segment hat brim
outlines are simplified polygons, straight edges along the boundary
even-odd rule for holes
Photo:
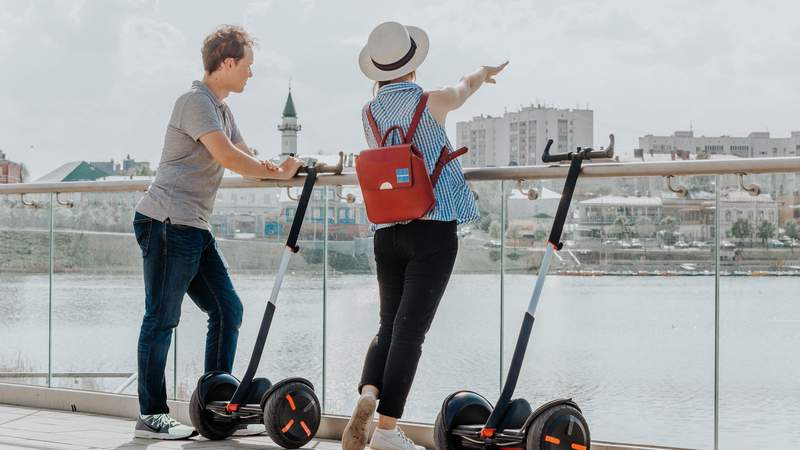
[[[417,69],[426,58],[429,48],[429,40],[427,35],[422,29],[412,26],[406,26],[410,37],[416,42],[417,48],[412,58],[403,66],[397,69],[390,71],[384,71],[376,67],[367,51],[366,45],[359,54],[359,65],[361,70],[367,78],[376,81],[387,81],[395,79],[407,74]]]

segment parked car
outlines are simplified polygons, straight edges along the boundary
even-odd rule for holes
[[[737,246],[733,243],[729,241],[721,241],[720,243],[720,247],[724,249],[732,249],[736,247]]]
[[[780,248],[784,247],[784,243],[777,239],[769,239],[767,242],[768,247],[771,248]]]
[[[690,243],[690,246],[694,248],[700,248],[698,249],[707,248],[710,246],[706,242],[700,241],[695,240]]]
[[[689,248],[689,244],[683,241],[677,241],[674,245],[674,247],[680,249],[684,249]]]
[[[500,241],[492,239],[483,244],[485,248],[501,248],[502,245]]]
[[[630,247],[633,248],[642,248],[642,244],[640,240],[638,239],[632,239],[630,242]]]

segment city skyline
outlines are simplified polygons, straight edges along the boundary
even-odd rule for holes
[[[800,68],[800,32],[792,22],[800,6],[787,0],[758,3],[711,1],[700,4],[676,0],[653,5],[623,0],[607,6],[579,0],[548,4],[506,3],[504,8],[476,1],[410,2],[409,8],[392,8],[390,2],[353,2],[332,5],[324,2],[233,1],[221,12],[213,4],[148,1],[112,2],[32,2],[0,0],[0,55],[18,69],[3,71],[2,81],[9,89],[0,108],[0,146],[11,160],[26,164],[34,180],[66,161],[118,159],[127,154],[155,165],[160,157],[164,128],[175,98],[202,74],[199,51],[201,39],[219,23],[236,23],[245,26],[259,40],[253,76],[244,94],[228,97],[246,141],[266,158],[280,153],[278,125],[290,78],[299,118],[304,125],[298,144],[303,153],[359,152],[365,146],[359,114],[373,87],[358,70],[355,57],[373,26],[387,19],[423,27],[431,36],[431,53],[417,74],[420,84],[428,88],[451,84],[480,65],[512,61],[495,86],[486,86],[447,119],[450,139],[455,141],[455,124],[481,114],[496,115],[536,102],[564,108],[587,107],[595,111],[594,143],[604,143],[607,133],[615,132],[619,148],[630,153],[644,134],[664,135],[693,126],[707,136],[746,135],[752,131],[770,131],[773,136],[786,136],[800,128],[794,113],[800,97],[793,76]],[[349,14],[368,6],[374,14]],[[656,16],[660,26],[650,26]]]

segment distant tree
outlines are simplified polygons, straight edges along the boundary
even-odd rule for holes
[[[784,226],[785,232],[786,235],[791,238],[796,239],[798,238],[798,230],[797,223],[792,219],[788,219],[790,220],[787,220]]]
[[[737,219],[734,223],[731,229],[731,234],[734,238],[739,239],[746,239],[752,237],[752,227],[748,219]]]
[[[764,245],[766,245],[768,239],[770,239],[774,236],[776,229],[775,225],[765,220],[759,224],[757,231],[757,237],[759,237]]]
[[[614,225],[615,231],[617,235],[621,238],[625,239],[631,237],[635,237],[634,235],[638,234],[633,229],[636,224],[636,221],[634,217],[624,216],[618,216],[615,220]]]
[[[679,222],[677,217],[673,216],[664,216],[658,223],[658,231],[664,231],[666,235],[673,236],[678,230],[679,226]]]
[[[491,238],[498,239],[500,238],[501,230],[501,226],[499,222],[497,221],[492,221],[489,227],[489,233]]]
[[[26,182],[28,181],[30,177],[30,173],[26,165],[25,164],[21,164],[22,182]]]

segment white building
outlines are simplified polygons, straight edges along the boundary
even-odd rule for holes
[[[672,136],[661,136],[647,135],[639,138],[639,145],[644,155],[671,154],[683,152],[697,156],[731,155],[746,158],[785,157],[800,155],[800,131],[795,131],[791,133],[790,137],[782,138],[771,137],[769,132],[752,132],[746,137],[719,136],[717,137],[695,136],[693,131],[676,131]],[[800,188],[800,178],[795,174],[774,173],[769,175],[759,176],[758,180],[766,192],[779,196],[792,194]]]
[[[466,146],[470,150],[462,159],[462,164],[467,167],[518,165],[535,165],[541,161],[541,155],[549,138],[555,141],[551,149],[553,153],[564,152],[577,147],[587,147],[593,145],[593,111],[582,109],[560,109],[533,105],[516,112],[505,112],[502,117],[483,116],[475,117],[469,122],[457,122],[457,147]]]
[[[738,220],[747,220],[750,224],[755,238],[758,228],[762,222],[766,221],[772,224],[777,228],[783,227],[779,222],[779,215],[780,203],[772,199],[769,195],[763,194],[754,197],[743,191],[739,190],[731,190],[721,194],[721,205],[722,214],[720,218],[720,228],[724,236],[729,238],[732,237],[732,231],[734,223]]]
[[[661,136],[647,135],[639,138],[639,146],[647,153],[669,153],[679,150],[684,150],[694,154],[729,154],[741,157],[774,157],[795,156],[800,154],[800,131],[793,131],[790,137],[784,138],[772,138],[769,132],[752,132],[746,137],[718,136],[719,137],[694,136],[694,131],[677,131],[670,136]]]

